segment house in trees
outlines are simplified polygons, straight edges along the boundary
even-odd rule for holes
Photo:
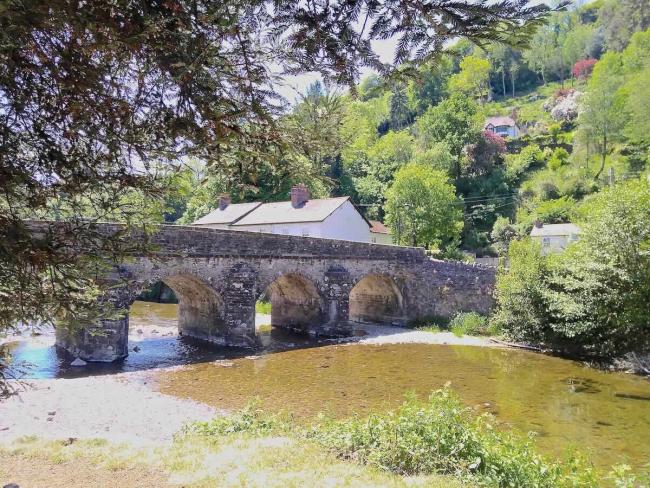
[[[510,117],[504,116],[498,116],[494,117],[490,117],[485,121],[484,130],[492,132],[503,137],[518,137],[520,133],[520,130],[515,121],[515,120]]]
[[[578,240],[580,232],[579,227],[572,223],[560,224],[543,224],[536,222],[530,234],[531,238],[541,244],[542,248],[542,255],[558,252],[562,252],[569,244]]]
[[[392,245],[392,238],[389,230],[382,222],[374,220],[369,220],[371,226],[370,229],[370,243]]]
[[[291,199],[287,201],[263,203],[259,202],[232,204],[228,195],[220,196],[218,208],[196,221],[192,225],[205,227],[243,231],[279,234],[364,242],[371,242],[371,224],[359,212],[348,197],[317,199],[311,199],[309,189],[301,184],[293,187],[291,191]]]

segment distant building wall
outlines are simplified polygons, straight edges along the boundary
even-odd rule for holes
[[[371,232],[370,235],[370,242],[376,244],[392,245],[393,244],[392,237],[390,234],[381,233],[377,233]]]
[[[339,207],[322,222],[275,223],[271,224],[247,225],[239,225],[229,228],[233,230],[297,236],[323,238],[361,242],[369,242],[369,227],[367,223],[350,202],[346,202]]]

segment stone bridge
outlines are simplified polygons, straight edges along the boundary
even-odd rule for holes
[[[355,322],[404,325],[415,319],[436,316],[449,317],[460,311],[488,312],[492,304],[494,269],[474,265],[430,259],[422,249],[323,239],[178,226],[162,225],[150,239],[156,252],[128,257],[100,279],[108,299],[124,312],[123,317],[69,333],[60,328],[57,332],[57,344],[76,356],[92,361],[112,361],[128,356],[129,307],[140,293],[161,280],[174,291],[179,301],[179,333],[221,345],[252,347],[257,343],[255,329],[255,303],[263,295],[272,302],[272,325],[315,335],[339,335],[351,331]],[[121,228],[112,224],[101,224],[107,234]]]

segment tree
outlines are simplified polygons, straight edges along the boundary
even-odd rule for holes
[[[588,90],[582,101],[582,108],[578,116],[579,137],[589,145],[595,146],[600,156],[600,165],[595,175],[595,180],[599,177],[603,170],[613,142],[621,137],[622,132],[625,122],[624,97],[619,89],[622,82],[620,56],[614,53],[607,53],[596,65],[588,85]]]
[[[412,115],[409,109],[409,103],[405,88],[403,84],[399,83],[393,86],[391,99],[390,100],[390,125],[393,130],[398,131],[409,125],[412,121]]]
[[[608,50],[621,51],[625,48],[629,40],[634,33],[638,31],[642,31],[650,27],[650,0],[609,0],[600,8],[598,18],[599,22],[603,29],[605,46]]]
[[[650,92],[646,87],[650,74],[650,28],[648,30],[634,34],[622,55],[623,69],[626,82],[622,89],[626,96],[626,110],[630,114],[624,130],[624,134],[631,142],[642,145],[650,144],[650,106]]]
[[[96,233],[94,222],[119,213],[128,225],[141,225],[144,215],[120,211],[134,191],[145,201],[162,200],[167,189],[156,168],[160,165],[176,165],[185,157],[197,157],[226,173],[241,175],[262,162],[273,165],[272,157],[281,159],[284,142],[276,125],[278,107],[270,61],[291,73],[318,70],[328,80],[353,85],[364,65],[386,72],[391,68],[380,63],[372,48],[372,40],[401,36],[395,55],[397,64],[435,57],[446,43],[463,35],[473,40],[490,39],[521,45],[550,9],[544,6],[530,7],[518,0],[508,0],[495,5],[457,2],[452,19],[446,6],[421,2],[320,2],[305,10],[302,4],[287,1],[217,2],[198,0],[88,2],[81,4],[73,0],[9,3],[0,10],[0,294],[0,323],[3,328],[19,321],[50,320],[64,315],[81,317],[98,303],[93,281],[110,248],[113,261],[133,244],[130,240]],[[68,208],[67,218],[42,240],[34,239],[24,219],[47,217],[52,206]],[[371,28],[357,31],[361,11]],[[424,21],[412,23],[414,16]]]
[[[486,59],[473,56],[464,57],[460,64],[461,72],[452,76],[449,82],[451,91],[455,91],[478,98],[482,103],[486,101],[489,95],[489,75],[491,67],[490,62]]]
[[[490,131],[483,131],[475,144],[468,146],[466,162],[463,168],[463,172],[466,176],[475,177],[490,173],[497,164],[501,161],[502,157],[506,152],[506,144],[504,139],[500,136]]]
[[[403,167],[396,173],[394,181],[386,195],[386,220],[397,243],[449,250],[453,249],[458,245],[463,225],[461,201],[455,196],[454,186],[449,183],[445,173],[432,169],[425,165],[412,163]]]
[[[597,63],[596,59],[591,58],[579,60],[575,63],[572,69],[572,73],[573,77],[579,80],[583,80],[588,78],[591,74],[596,63]]]
[[[452,74],[453,64],[451,57],[446,55],[432,62],[422,64],[409,82],[407,91],[409,98],[409,104],[411,108],[415,113],[420,114],[424,112],[429,106],[436,105],[442,101],[447,95],[447,87],[449,78]]]
[[[477,142],[481,132],[482,116],[476,103],[461,94],[454,94],[434,107],[430,107],[418,120],[416,124],[417,135],[421,146],[426,149],[439,142],[444,142],[448,147],[456,162],[456,166],[451,173],[453,178],[458,179],[461,174],[460,160],[464,149],[467,145]]]
[[[358,174],[353,178],[360,202],[366,205],[370,205],[369,214],[374,217],[381,217],[386,192],[399,168],[408,163],[411,159],[413,152],[413,138],[405,131],[396,132],[390,131],[365,151],[365,157]]]

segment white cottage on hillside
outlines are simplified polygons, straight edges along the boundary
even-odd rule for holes
[[[543,224],[536,222],[530,234],[531,238],[536,241],[541,243],[543,255],[556,252],[562,252],[569,244],[578,240],[580,232],[579,227],[572,223],[560,224]]]
[[[503,137],[510,137],[514,138],[519,136],[520,132],[519,128],[516,123],[515,120],[510,117],[504,116],[498,116],[494,117],[491,117],[487,119],[484,125],[484,129],[494,133]]]
[[[293,187],[291,191],[291,201],[264,203],[259,202],[236,204],[231,204],[228,196],[220,197],[218,208],[192,224],[198,226],[235,230],[333,239],[366,242],[370,242],[370,224],[359,212],[348,197],[317,199],[310,199],[310,193],[306,186],[301,184]]]

